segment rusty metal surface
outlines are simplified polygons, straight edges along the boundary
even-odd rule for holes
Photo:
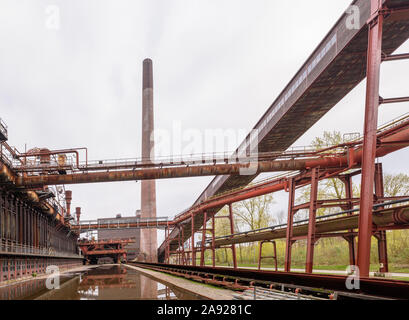
[[[346,13],[344,14],[287,86],[259,121],[254,128],[260,130],[258,151],[280,151],[285,150],[365,78],[366,72],[366,54],[368,34],[366,23],[370,16],[370,1],[365,0],[352,2],[360,8],[361,18],[361,30],[347,30],[345,26]],[[394,20],[386,18],[384,24],[383,45],[382,52],[388,56],[409,38],[409,20]],[[248,184],[255,177],[245,177],[216,177],[195,202],[196,204],[208,197],[227,190]],[[308,72],[308,68],[313,64],[315,58],[323,51],[336,34],[336,42],[315,67],[313,72]],[[281,107],[277,108],[289,93],[289,89],[293,87],[307,70],[308,78],[301,84],[297,88]],[[407,1],[388,1],[389,5],[396,7],[407,4]]]
[[[317,291],[325,292],[329,297],[333,292],[338,292],[352,294],[362,295],[363,299],[367,295],[380,298],[407,299],[409,296],[409,282],[405,281],[374,278],[360,278],[360,289],[348,290],[345,285],[347,276],[335,275],[308,274],[292,272],[264,271],[240,268],[236,269],[221,267],[210,267],[188,266],[182,265],[137,263],[136,265],[150,269],[153,268],[167,272],[175,272],[189,274],[199,276],[203,274],[216,275],[227,281],[239,281],[245,285],[265,284],[281,285],[297,287],[304,287],[303,291],[310,290],[310,292]]]
[[[36,187],[46,185],[71,184],[98,182],[144,180],[213,175],[220,174],[233,174],[239,179],[246,176],[240,175],[241,168],[247,168],[251,163],[234,163],[230,164],[205,164],[177,167],[161,168],[163,167],[121,171],[103,172],[97,172],[66,174],[57,174],[29,176],[14,176],[14,182],[17,187]],[[303,159],[304,155],[300,152],[301,159],[279,160],[262,160],[258,162],[258,173],[267,172],[282,171],[301,170],[317,166],[325,168],[342,168],[349,165],[351,160],[358,166],[362,160],[362,148],[359,146],[337,154],[324,154],[317,157]],[[379,134],[378,138],[380,142],[376,151],[376,156],[381,157],[387,154],[405,147],[409,144],[409,134],[408,121],[407,121],[394,128],[391,134],[387,131]],[[394,141],[400,141],[396,145]],[[309,150],[306,154],[310,154]]]
[[[247,199],[253,197],[286,189],[288,186],[289,176],[284,176],[270,181],[265,185],[257,185],[253,187],[246,188],[212,197],[205,201],[192,207],[184,213],[177,215],[175,220],[180,222],[189,217],[192,212],[198,215],[195,220],[194,230],[200,230],[203,223],[203,210],[207,210],[209,214],[209,218],[222,207],[227,204]],[[330,166],[337,167],[340,173],[360,164],[362,159],[362,147],[359,143],[355,148],[350,148],[348,152],[342,156],[338,156],[299,160],[295,159],[286,162],[287,170],[296,168],[296,166],[301,165],[298,169],[305,169],[319,166],[326,169],[328,174],[331,174]],[[409,139],[409,123],[407,118],[403,117],[394,121],[378,130],[377,138],[379,143],[376,153],[379,158],[387,154],[407,145],[407,142],[402,142]],[[186,224],[182,225],[184,232],[184,242],[191,236],[191,219],[188,219]],[[304,184],[311,178],[303,173],[297,175],[293,175],[297,181],[297,187]],[[170,245],[172,250],[177,244],[179,229],[175,229],[170,233],[171,241]],[[165,243],[162,243],[158,251],[161,259],[164,257]],[[274,161],[283,170],[283,161]],[[394,141],[403,141],[395,145]]]
[[[362,165],[360,210],[359,219],[357,264],[363,276],[368,276],[370,267],[370,255],[372,232],[372,215],[376,152],[377,146],[377,139],[376,135],[378,119],[379,95],[380,73],[382,50],[382,40],[384,16],[379,14],[369,23],[369,33],[367,61],[366,101],[365,106],[364,136],[362,156]],[[371,12],[376,12],[382,8],[381,3],[377,0],[371,0]]]
[[[217,247],[240,243],[286,238],[286,227],[279,227],[257,232],[257,231],[228,236],[215,240],[215,246]],[[386,209],[373,213],[373,230],[376,230],[381,227],[398,225],[409,225],[409,206],[403,206],[401,207]],[[317,238],[326,233],[338,232],[346,230],[355,229],[358,227],[358,215],[352,215],[320,221],[316,222],[316,232]],[[293,226],[293,236],[296,237],[306,236],[308,233],[308,223]]]
[[[366,74],[366,69],[368,34],[368,28],[366,24],[370,17],[370,1],[362,0],[351,3],[360,7],[360,14],[361,28],[357,30],[346,30],[345,25],[346,14],[343,14],[329,33],[262,117],[253,129],[259,129],[259,136],[258,151],[283,151],[293,144],[296,140],[365,78]],[[387,56],[391,54],[409,38],[409,19],[399,19],[391,15],[384,20],[383,41],[382,53]],[[215,195],[220,194],[232,189],[243,187],[252,181],[257,176],[219,175],[214,178],[194,203],[192,207]],[[400,6],[407,5],[407,1],[392,1],[385,1],[391,7],[396,8]],[[327,52],[318,63],[314,62],[321,52]],[[327,44],[332,42],[336,38],[335,45],[326,50]],[[309,78],[299,83],[306,71]],[[238,149],[242,149],[248,141],[249,135]],[[164,248],[162,244],[158,252],[162,253]],[[212,213],[217,212],[221,207],[213,209]],[[298,84],[296,91],[290,89]],[[309,70],[313,64],[315,71]],[[187,238],[190,228],[186,228]],[[200,229],[200,223],[195,228]]]

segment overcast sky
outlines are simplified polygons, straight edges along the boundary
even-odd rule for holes
[[[9,126],[9,143],[19,149],[38,147],[53,149],[87,147],[90,159],[110,159],[136,157],[141,155],[141,114],[142,60],[149,57],[153,60],[155,128],[170,130],[176,121],[185,129],[230,129],[248,131],[252,128],[348,6],[351,0],[303,0],[285,1],[263,0],[162,0],[93,0],[48,1],[34,0],[0,0],[0,116]],[[84,220],[100,217],[110,217],[116,214],[131,215],[140,207],[140,183],[121,182],[69,186],[73,191],[73,207],[82,206]],[[365,85],[364,81],[294,144],[307,145],[325,130],[338,130],[344,132],[362,132]],[[192,204],[210,181],[212,177],[157,180],[157,215],[171,217]],[[381,95],[385,97],[408,96],[407,86],[409,66],[408,62],[392,62],[382,66]],[[384,158],[384,172],[408,172],[409,151],[405,150]],[[384,123],[408,111],[408,103],[380,106],[379,124]],[[286,208],[286,198],[278,195],[276,208]],[[49,21],[57,8],[60,21]],[[398,52],[409,52],[407,42]]]

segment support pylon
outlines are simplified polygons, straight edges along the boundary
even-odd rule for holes
[[[205,244],[206,236],[206,232],[207,216],[207,212],[205,211],[203,215],[203,221],[202,234],[201,251],[200,266],[204,266],[205,264],[205,250],[206,242]]]
[[[380,230],[373,235],[377,238],[378,244],[378,254],[380,269],[379,267],[379,272],[384,273],[388,272],[388,264],[387,245],[386,230]],[[377,200],[384,197],[383,172],[382,163],[377,163],[375,166],[375,192],[377,203],[381,203],[383,201]],[[377,208],[380,209],[382,208]]]
[[[230,228],[231,234],[234,234],[235,230],[234,229],[234,219],[232,205],[230,202],[229,206],[229,210]],[[237,267],[237,260],[235,244],[232,244],[231,246],[232,254],[233,266],[235,270]]]
[[[292,238],[293,234],[293,224],[294,214],[295,188],[296,184],[294,178],[289,179],[288,195],[289,193],[288,215],[286,235],[286,240],[285,263],[285,267],[284,265],[285,272],[290,272],[291,268],[291,254],[293,242],[294,242]]]
[[[314,167],[311,171],[311,185],[310,198],[309,215],[309,219],[307,241],[306,266],[305,269],[306,273],[312,273],[313,269],[313,265],[314,247],[316,242],[315,231],[317,205],[318,187],[319,169]]]
[[[380,69],[382,49],[383,17],[381,10],[383,1],[379,0],[371,0],[371,19],[369,26],[367,64],[367,80],[363,147],[363,152],[360,207],[358,235],[358,250],[357,261],[361,277],[369,277],[372,228],[373,195],[375,167],[376,139],[378,117],[379,95]]]
[[[349,231],[350,235],[344,237],[344,239],[348,242],[349,252],[349,264],[352,265],[356,265],[356,245],[355,236],[353,235],[354,231],[355,230],[351,229],[347,231]],[[345,196],[348,200],[353,198],[353,191],[352,176],[350,175],[345,175],[343,180],[345,187]],[[350,210],[353,209],[353,203],[352,201],[348,201],[346,205],[342,209],[346,210]],[[351,212],[347,215],[352,215],[353,213]]]

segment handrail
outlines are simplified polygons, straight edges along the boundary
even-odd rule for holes
[[[82,255],[71,252],[55,251],[52,247],[47,248],[41,247],[37,247],[26,245],[12,243],[8,243],[0,242],[0,253],[4,254],[7,253],[15,253],[30,254],[34,254],[50,256],[76,257],[82,257],[80,256]]]
[[[7,139],[8,132],[8,128],[5,122],[0,118],[0,131]]]

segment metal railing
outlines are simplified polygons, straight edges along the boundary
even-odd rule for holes
[[[71,252],[67,252],[57,251],[53,248],[42,248],[25,245],[12,243],[0,243],[0,254],[14,253],[19,254],[26,254],[46,256],[63,257],[83,257],[79,254],[76,254]]]
[[[3,136],[7,139],[8,137],[8,128],[4,121],[0,118],[0,131]]]
[[[170,223],[172,223],[172,220],[169,220],[168,217],[143,218],[143,219],[136,217],[130,217],[128,218],[122,218],[118,219],[112,218],[113,219],[108,218],[104,219],[104,218],[96,220],[83,220],[79,222],[73,222],[72,225],[73,229],[83,231],[101,229],[107,230],[108,229],[124,229],[131,228],[129,229],[144,228],[164,228]]]
[[[157,168],[199,165],[241,164],[245,163],[266,161],[274,159],[282,159],[307,158],[315,156],[320,156],[320,151],[309,147],[301,147],[282,152],[261,152],[242,156],[235,154],[229,156],[227,152],[207,154],[178,156],[174,157],[158,157],[154,159],[140,158],[108,159],[102,160],[80,161],[78,166],[75,161],[67,159],[64,165],[60,165],[57,160],[50,158],[49,163],[42,163],[38,160],[28,161],[25,165],[15,161],[13,164],[13,169],[18,172],[24,172],[30,174],[42,174],[45,172],[52,172],[64,170],[74,172],[85,172],[105,170],[110,171],[129,169],[130,170],[146,168]],[[346,153],[343,147],[338,148],[334,147],[321,155],[325,156],[338,155]]]

